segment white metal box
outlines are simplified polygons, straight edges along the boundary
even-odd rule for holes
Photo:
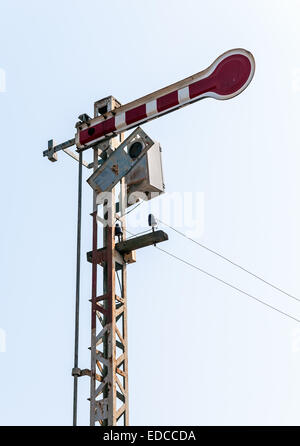
[[[142,193],[146,195],[148,200],[154,198],[164,192],[165,187],[163,177],[162,161],[161,152],[161,145],[156,141],[153,145],[125,177],[125,179],[127,186],[128,204],[129,206],[133,204],[137,201],[138,194],[136,192]]]

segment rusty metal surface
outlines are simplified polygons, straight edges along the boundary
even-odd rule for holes
[[[150,232],[147,234],[132,238],[128,240],[124,240],[115,244],[115,250],[122,255],[126,254],[139,249],[156,244],[163,242],[168,240],[168,234],[161,230],[157,230],[159,231]],[[92,250],[87,253],[87,261],[92,263],[94,258],[96,262],[100,265],[105,262],[106,254],[106,248],[101,248],[96,251],[95,256]],[[129,263],[125,256],[123,256],[125,263]],[[121,262],[118,257],[117,261]],[[118,253],[115,253],[116,258]]]
[[[115,231],[114,225],[105,227],[105,248],[101,250],[96,250],[96,227],[94,226],[94,241],[91,256],[93,270],[92,303],[92,330],[95,334],[94,342],[92,348],[91,380],[92,384],[91,399],[91,425],[99,424],[105,426],[116,426],[121,420],[124,425],[128,425],[128,374],[127,369],[128,365],[127,350],[127,316],[126,293],[126,265],[124,261],[121,266],[121,296],[117,295],[116,288],[116,265],[117,253],[115,249]],[[96,283],[97,277],[95,271],[99,264],[99,258],[101,258],[101,264],[105,270],[103,293],[100,297],[96,295]],[[114,199],[111,207],[107,210],[114,223]],[[96,384],[97,379],[96,374],[101,377],[100,384]],[[98,225],[97,220],[93,214],[94,225]],[[99,251],[103,254],[99,256]]]

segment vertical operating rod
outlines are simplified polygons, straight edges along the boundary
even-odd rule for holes
[[[91,306],[92,304],[91,319],[91,369],[90,392],[90,426],[95,426],[95,400],[96,368],[96,321],[97,317],[96,312],[97,284],[97,264],[94,257],[96,255],[98,242],[97,208],[97,194],[94,190],[93,195],[93,230],[92,247],[93,251],[92,274],[92,299]],[[93,170],[96,171],[98,164],[98,149],[94,147],[93,152],[93,163],[94,165]]]
[[[80,268],[81,246],[81,223],[82,201],[82,152],[79,153],[78,186],[78,206],[77,229],[77,251],[76,274],[76,292],[75,315],[75,336],[74,359],[74,369],[78,368],[78,357],[79,335],[79,315],[80,293]],[[74,375],[73,402],[73,426],[77,426],[77,407],[78,385],[78,376]]]

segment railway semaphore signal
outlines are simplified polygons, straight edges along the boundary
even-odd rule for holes
[[[90,376],[90,425],[114,426],[122,422],[124,426],[129,424],[128,401],[127,305],[127,265],[136,262],[135,250],[166,241],[169,236],[157,228],[155,217],[150,214],[148,222],[152,229],[149,233],[126,240],[126,208],[132,204],[127,198],[127,193],[141,191],[150,199],[164,191],[160,145],[152,140],[139,126],[146,122],[205,98],[224,100],[232,98],[241,93],[251,82],[255,69],[255,62],[251,53],[243,49],[235,49],[226,52],[219,57],[206,69],[183,80],[124,105],[111,96],[94,103],[94,117],[90,118],[86,113],[80,115],[75,137],[56,146],[53,140],[48,141],[48,149],[42,153],[51,161],[57,161],[57,152],[63,151],[79,162],[78,195],[77,254],[74,366],[72,372],[74,379],[73,425],[77,425],[77,393],[78,377]],[[80,261],[82,178],[82,166],[93,170],[93,174],[88,178],[88,182],[93,189],[93,237],[92,250],[87,253],[87,259],[92,265],[91,332],[91,362],[90,369],[82,369],[78,367],[79,309]],[[93,150],[93,162],[88,163],[83,160],[83,152],[89,149]],[[100,292],[98,270],[99,265],[103,270],[102,290]],[[102,247],[99,247],[99,223],[103,224]],[[138,126],[125,141],[124,132]],[[104,204],[102,217],[98,215],[98,206]],[[118,184],[120,188],[119,200],[117,202],[115,191]],[[75,144],[79,155],[68,149]],[[110,201],[101,194],[110,192]],[[117,293],[117,281],[120,285]]]

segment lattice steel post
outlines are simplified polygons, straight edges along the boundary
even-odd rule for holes
[[[113,426],[119,424],[128,425],[128,379],[127,322],[126,265],[123,256],[115,250],[115,233],[116,213],[115,188],[104,206],[103,219],[97,216],[99,198],[94,191],[93,210],[93,244],[92,267],[92,297],[91,334],[91,378],[90,401],[90,424],[94,426],[97,422],[104,426]],[[123,178],[121,182],[119,202],[120,214],[119,219],[122,224],[125,239],[125,215],[126,186]],[[98,254],[99,222],[104,223],[103,234],[103,250]],[[99,296],[98,291],[99,276],[98,272],[99,264],[103,269],[103,292]],[[120,293],[116,293],[116,274],[121,271],[120,284]],[[94,171],[98,166],[98,148],[94,148]],[[108,98],[108,107],[113,107],[113,98]]]

